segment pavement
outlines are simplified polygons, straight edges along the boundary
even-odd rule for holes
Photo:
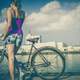
[[[59,80],[80,80],[80,75],[78,76],[72,76],[68,78],[64,79],[56,79]],[[32,78],[28,79],[26,80],[44,80],[38,77],[33,77],[35,78],[30,79]],[[5,80],[7,80],[6,78]],[[0,78],[0,80],[1,80],[1,79]]]
[[[58,79],[56,80],[80,80],[80,72],[79,74],[71,73],[67,73],[69,74],[65,74]],[[33,75],[32,74],[32,78],[30,75],[26,75],[26,78],[24,79],[22,79],[22,76],[20,80],[45,80],[40,78],[40,77]],[[0,80],[10,80],[9,77],[9,75],[7,74],[0,74]]]
[[[80,75],[76,76],[72,76],[62,79],[57,79],[60,80],[80,80]],[[43,79],[36,77],[34,77],[33,80],[43,80]]]

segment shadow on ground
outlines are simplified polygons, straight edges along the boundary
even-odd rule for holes
[[[25,74],[23,75],[21,80],[44,80],[40,78],[36,75],[36,74]],[[77,72],[73,73],[70,72],[66,73],[58,79],[56,80],[69,80],[67,79],[73,76],[75,77],[76,76],[80,76],[80,72]],[[9,73],[5,74],[6,73],[2,74],[1,72],[0,76],[0,80],[10,80],[10,78]],[[80,80],[80,79],[79,78],[79,80]]]

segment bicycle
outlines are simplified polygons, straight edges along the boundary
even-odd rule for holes
[[[32,43],[31,46],[31,48],[29,52],[28,61],[26,63],[18,62],[15,56],[15,64],[16,68],[15,66],[16,70],[15,71],[17,72],[15,72],[18,76],[18,80],[20,80],[19,76],[20,78],[20,69],[26,72],[27,73],[23,75],[23,80],[26,80],[26,76],[28,75],[27,72],[29,71],[30,74],[34,73],[35,74],[39,77],[46,80],[53,80],[58,79],[61,75],[62,77],[63,72],[64,74],[65,66],[65,59],[61,51],[55,48],[50,46],[46,46],[39,48],[38,49],[35,45],[36,42],[38,42],[39,38],[30,38],[32,39],[28,39],[26,40]],[[5,47],[2,51],[0,59],[0,61],[1,63],[4,58],[4,56],[7,57],[5,54],[6,53],[5,49]],[[34,47],[35,51],[33,52],[32,52]]]

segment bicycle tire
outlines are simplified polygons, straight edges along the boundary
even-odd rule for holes
[[[34,55],[32,56],[32,59],[31,59],[31,65],[33,67],[33,69],[37,75],[38,76],[41,78],[46,80],[55,80],[55,79],[58,79],[59,77],[62,76],[63,73],[64,73],[65,70],[65,59],[60,50],[57,49],[49,46],[46,46],[38,49],[38,51],[35,52]],[[58,72],[55,72],[52,76],[52,73],[50,74],[50,72],[46,72],[46,69],[44,73],[44,70],[41,71],[41,72],[38,71],[40,68],[39,64],[37,64],[38,66],[35,66],[36,61],[38,61],[38,60],[36,60],[36,57],[40,60],[40,58],[39,57],[37,57],[39,55],[40,52],[42,56],[42,51],[46,51],[46,50],[49,50],[52,51],[50,54],[53,52],[55,52],[58,55],[58,57],[61,57],[59,58],[61,61],[62,62],[61,72],[58,74]],[[48,54],[46,54],[47,56]],[[38,67],[37,69],[36,67]],[[55,75],[54,77],[53,75]],[[52,57],[50,58],[51,59]],[[51,55],[51,56],[53,56]],[[43,73],[42,72],[43,71]],[[45,54],[45,53],[44,53]],[[35,61],[36,60],[36,61]],[[52,66],[51,66],[52,67]],[[41,67],[42,68],[42,67]],[[45,67],[46,68],[46,67]],[[46,72],[46,73],[45,73]],[[57,74],[56,73],[57,73]],[[49,76],[50,75],[50,76]]]

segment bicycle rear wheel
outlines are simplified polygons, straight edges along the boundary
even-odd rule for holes
[[[46,80],[53,80],[58,78],[64,73],[65,67],[65,60],[60,50],[54,49],[56,48],[51,47],[47,46],[49,47],[45,47],[41,48],[37,51],[36,51],[32,57],[31,64],[33,68],[34,72],[35,71],[38,76]]]

